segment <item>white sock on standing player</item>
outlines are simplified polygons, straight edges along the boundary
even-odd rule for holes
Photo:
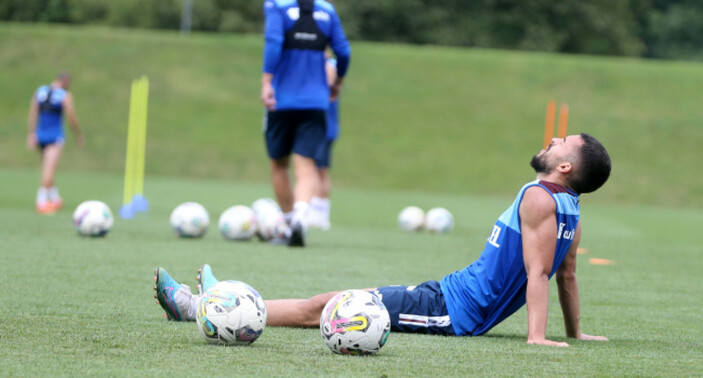
[[[309,224],[312,227],[319,228],[327,231],[330,227],[329,217],[330,209],[330,200],[327,198],[313,197],[310,202],[310,208],[308,212],[308,216]]]
[[[305,228],[306,226],[306,219],[309,208],[309,203],[302,201],[298,201],[294,204],[292,224],[299,223]]]
[[[36,200],[36,204],[41,206],[42,205],[46,204],[49,200],[49,199],[48,195],[49,191],[47,188],[41,187],[38,190]]]
[[[61,198],[57,187],[56,186],[52,186],[48,191],[48,200],[51,202],[60,202]]]

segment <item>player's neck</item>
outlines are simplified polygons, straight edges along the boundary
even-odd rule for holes
[[[566,181],[563,176],[557,172],[552,172],[550,173],[539,173],[537,176],[537,180],[542,180],[568,188],[567,184],[566,186]]]

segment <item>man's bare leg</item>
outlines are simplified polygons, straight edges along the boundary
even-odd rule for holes
[[[294,200],[292,187],[289,175],[289,157],[284,157],[284,158],[272,160],[270,161],[272,180],[272,184],[277,201],[281,209],[285,213],[290,213],[293,209]]]
[[[267,312],[267,325],[272,326],[299,327],[305,327],[310,328],[319,327],[321,313],[328,301],[339,292],[328,292],[330,293],[320,294],[308,299],[285,299],[267,300],[265,301]]]

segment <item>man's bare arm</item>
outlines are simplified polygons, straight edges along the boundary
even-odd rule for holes
[[[523,257],[528,279],[526,297],[528,320],[528,344],[537,344],[553,346],[568,346],[568,343],[551,341],[546,339],[546,330],[548,315],[549,289],[549,275],[553,265],[557,234],[556,215],[556,204],[550,194],[540,187],[533,187],[526,190],[519,209],[523,246]]]
[[[573,242],[562,264],[556,274],[556,279],[558,287],[559,298],[563,314],[566,334],[567,337],[581,339],[607,341],[608,339],[602,336],[593,336],[580,333],[580,303],[576,273],[577,252],[581,234],[581,224],[579,221]]]
[[[84,137],[78,121],[77,116],[75,111],[75,107],[72,95],[69,93],[67,93],[63,101],[63,106],[65,115],[67,120],[72,128],[78,146],[83,146],[84,142]]]
[[[36,130],[37,122],[38,118],[39,108],[36,98],[32,97],[30,104],[28,116],[28,122],[27,127],[28,131],[26,143],[29,150],[37,148]]]
[[[567,337],[575,338],[579,338],[580,332],[579,328],[580,314],[580,306],[577,281],[575,272],[576,270],[576,261],[577,251],[581,233],[581,227],[579,221],[572,244],[562,264],[556,274],[556,280],[558,288],[559,299],[564,319],[564,323]]]
[[[273,80],[274,76],[270,73],[263,73],[261,83],[261,92],[260,99],[266,109],[272,111],[276,110],[276,106],[275,91],[272,85]]]

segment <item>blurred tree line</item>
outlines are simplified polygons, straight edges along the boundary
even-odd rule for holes
[[[703,0],[442,0],[333,0],[350,39],[360,40],[493,48],[673,59],[703,59]],[[0,20],[26,22],[48,22],[78,24],[99,24],[124,27],[179,29],[181,22],[181,11],[185,0],[1,0],[0,5]],[[192,0],[192,30],[214,32],[258,33],[263,29],[263,0]]]

